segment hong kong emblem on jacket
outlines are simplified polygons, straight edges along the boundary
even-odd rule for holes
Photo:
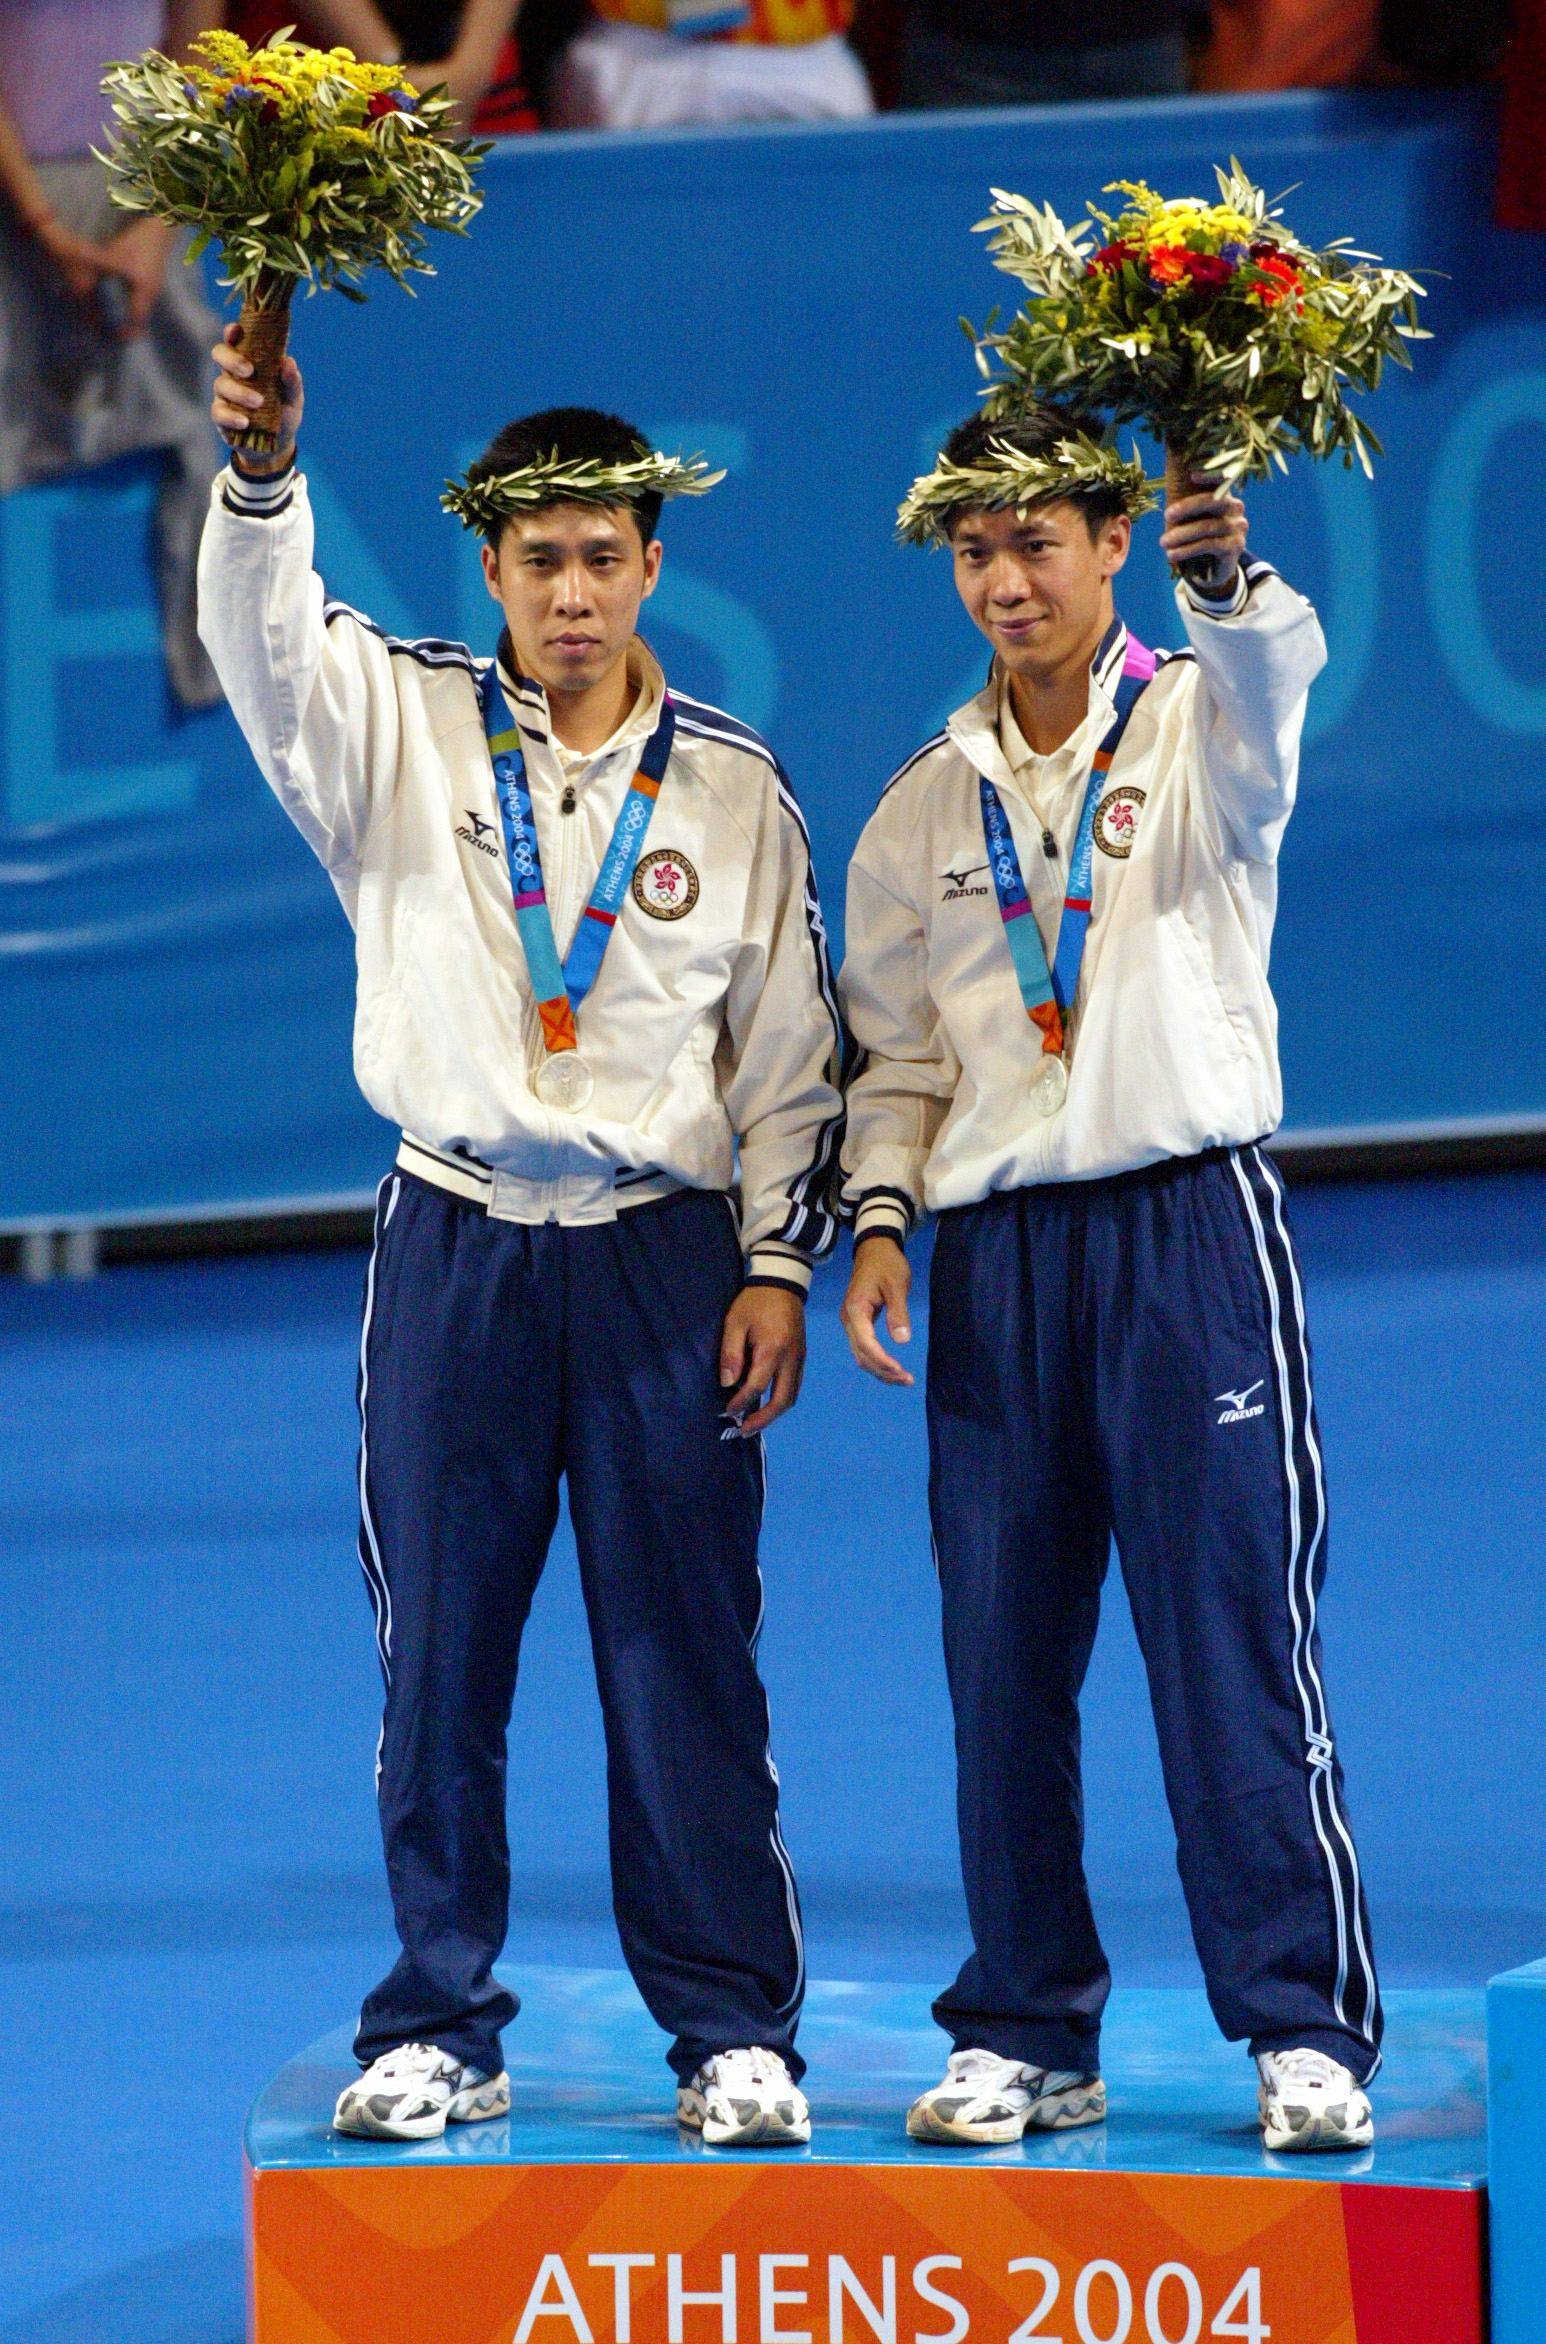
[[[1146,793],[1137,787],[1125,785],[1110,790],[1101,800],[1096,811],[1094,830],[1096,843],[1106,855],[1123,860],[1131,853]]]
[[[640,908],[655,919],[678,920],[692,910],[700,891],[698,875],[688,859],[676,850],[660,849],[643,856],[634,873],[631,889]]]

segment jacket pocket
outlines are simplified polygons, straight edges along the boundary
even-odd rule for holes
[[[1168,916],[1184,962],[1236,1064],[1248,1068],[1253,1064],[1247,1041],[1236,1022],[1219,981],[1213,961],[1188,912],[1183,905]]]

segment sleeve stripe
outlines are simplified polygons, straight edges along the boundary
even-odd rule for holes
[[[464,645],[442,638],[403,639],[390,635],[366,614],[338,599],[325,600],[323,614],[325,624],[330,625],[339,617],[347,617],[384,643],[389,653],[407,656],[427,667],[459,666],[476,680],[477,666],[469,649]]]
[[[803,1294],[810,1288],[813,1272],[811,1260],[760,1240],[751,1250],[746,1263],[746,1282],[782,1284]]]
[[[781,807],[795,823],[805,848],[807,861],[802,898],[819,991],[832,1024],[839,1090],[849,1054],[848,1039],[840,1012],[828,952],[825,925],[817,891],[808,827],[784,769],[770,748],[754,732],[713,710],[704,710],[716,720],[712,726],[696,716],[679,715],[679,729],[686,737],[715,739],[756,756],[768,765],[776,779]],[[842,1107],[821,1126],[811,1162],[789,1187],[790,1211],[774,1237],[797,1245],[820,1259],[835,1243],[839,1224],[830,1194],[847,1111]],[[689,702],[672,692],[678,708],[703,708],[704,704]]]
[[[918,1216],[914,1202],[908,1193],[896,1187],[881,1185],[863,1191],[854,1202],[855,1218],[861,1216],[871,1204],[893,1206],[903,1215],[910,1228]]]
[[[915,1225],[916,1215],[912,1200],[901,1191],[887,1188],[877,1188],[864,1192],[854,1207],[854,1242],[869,1234],[882,1233],[893,1235],[904,1245]]]
[[[226,509],[239,517],[267,521],[279,517],[291,507],[294,501],[293,487],[277,502],[248,503],[240,501],[230,493],[229,484],[222,484],[221,500]]]
[[[297,473],[293,452],[290,461],[277,474],[245,475],[238,470],[233,459],[220,476],[221,503],[232,513],[244,518],[267,519],[278,517],[293,503]]]
[[[1217,619],[1235,616],[1242,610],[1252,589],[1242,570],[1237,572],[1231,591],[1227,597],[1209,595],[1188,580],[1183,580],[1183,587],[1188,605],[1202,615]]]
[[[804,1238],[807,1222],[814,1219],[816,1234],[812,1250],[820,1257],[835,1243],[839,1225],[832,1191],[846,1119],[843,1083],[849,1049],[830,964],[825,925],[815,884],[814,864],[808,828],[784,771],[775,758],[774,767],[781,805],[795,822],[805,846],[807,862],[803,891],[803,904],[820,993],[832,1024],[835,1069],[840,1102],[836,1113],[823,1124],[812,1163],[790,1188],[791,1212],[777,1235],[792,1242]]]
[[[293,487],[297,471],[297,461],[293,449],[289,460],[279,471],[271,473],[243,473],[232,455],[221,477],[224,485],[232,491],[237,502],[250,505],[261,505],[275,501],[281,493]]]
[[[948,742],[949,736],[947,731],[941,730],[918,749],[895,771],[885,785],[881,793],[882,798],[892,789],[928,755]]]

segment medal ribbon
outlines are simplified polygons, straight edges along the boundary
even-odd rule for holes
[[[1041,1034],[1044,1055],[1062,1055],[1091,915],[1094,823],[1100,793],[1139,695],[1155,673],[1155,657],[1129,635],[1123,667],[1114,691],[1115,715],[1094,754],[1073,848],[1053,962],[1050,970],[1008,819],[994,783],[985,775],[979,777],[984,835],[1004,929],[1026,1013]]]
[[[560,962],[543,877],[536,825],[520,737],[499,682],[497,657],[486,669],[479,692],[510,871],[517,928],[540,1015],[545,1049],[550,1054],[578,1048],[576,1016],[594,983],[636,866],[671,752],[676,722],[673,703],[667,693],[657,726],[646,743],[566,958]]]

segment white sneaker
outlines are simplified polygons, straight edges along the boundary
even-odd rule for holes
[[[1016,2141],[1029,2129],[1063,2130],[1101,2122],[1106,2116],[1106,2090],[1101,2077],[1069,2071],[1050,2071],[1016,2062],[980,2048],[951,2053],[943,2081],[921,2096],[909,2110],[906,2128],[910,2138],[937,2143],[990,2144]]]
[[[408,2043],[384,2053],[338,2097],[333,2124],[339,2132],[371,2138],[417,2140],[443,2135],[447,2124],[479,2122],[507,2115],[510,2107],[509,2075],[485,2076],[432,2045]]]
[[[1349,2069],[1327,2055],[1310,2048],[1296,2048],[1257,2057],[1259,2079],[1258,2108],[1265,2147],[1280,2152],[1355,2150],[1372,2144],[1374,2130],[1370,2102]]]
[[[802,2144],[811,2138],[810,2114],[806,2099],[790,2075],[782,2058],[765,2049],[753,2047],[728,2050],[707,2061],[677,2093],[677,2121],[686,2128],[700,2131],[705,2143],[714,2146]]]

